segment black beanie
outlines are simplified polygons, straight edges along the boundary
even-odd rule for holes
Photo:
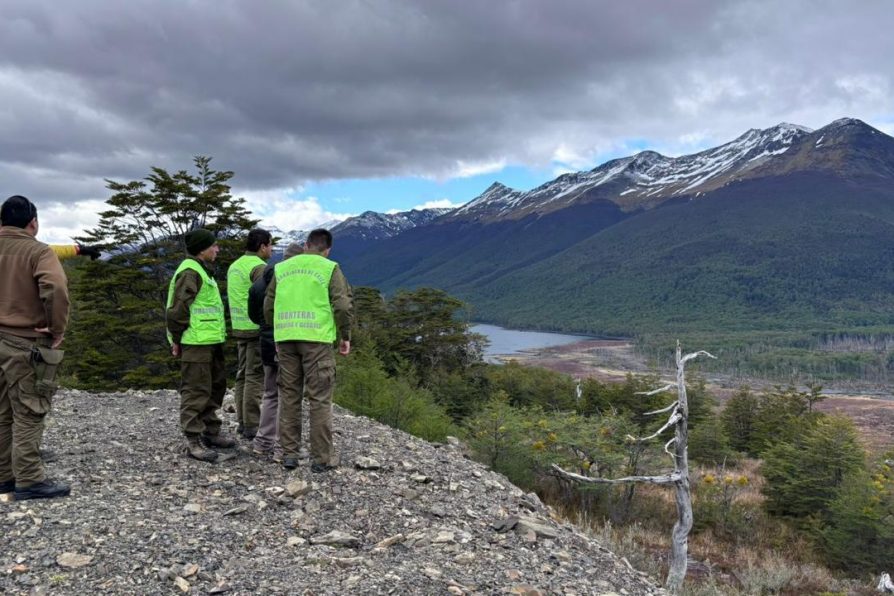
[[[15,195],[8,198],[0,207],[0,225],[5,226],[10,226],[24,229],[37,215],[37,210],[33,203],[25,197],[20,195]]]
[[[187,251],[190,255],[195,256],[215,244],[216,239],[213,233],[206,229],[200,228],[186,234],[185,240]]]

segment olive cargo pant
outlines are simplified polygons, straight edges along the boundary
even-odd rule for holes
[[[45,479],[45,473],[39,450],[45,424],[45,418],[51,407],[52,398],[56,389],[55,374],[62,357],[62,350],[49,350],[50,339],[29,339],[0,333],[0,482],[15,480],[16,488],[26,488]],[[37,358],[34,351],[39,349],[47,358]]]
[[[259,338],[250,339],[237,338],[237,357],[238,361],[234,397],[238,424],[246,427],[256,429],[259,425],[261,400],[264,387],[264,372],[261,358]]]
[[[219,435],[221,426],[221,421],[216,412],[221,407],[226,390],[227,382],[224,360],[223,344],[201,345],[181,345],[181,388],[180,419],[182,432],[188,437],[205,434],[210,436]]]
[[[280,441],[284,456],[297,456],[301,444],[302,422],[302,396],[306,395],[309,401],[310,451],[313,463],[336,465],[332,439],[332,399],[335,377],[335,365],[334,352],[331,344],[295,341],[278,343],[280,416],[279,421]]]

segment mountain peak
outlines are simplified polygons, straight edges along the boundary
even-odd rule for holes
[[[503,191],[511,191],[511,188],[497,181],[495,181],[485,190],[483,194],[486,194],[494,192]]]
[[[773,129],[787,131],[807,133],[812,133],[814,130],[802,125],[794,124],[786,122],[782,122],[771,128]]]

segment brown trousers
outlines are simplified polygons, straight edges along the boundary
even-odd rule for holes
[[[0,483],[15,479],[17,488],[25,488],[46,478],[43,464],[40,455],[40,445],[45,425],[45,418],[51,409],[52,399],[56,389],[55,372],[58,365],[51,367],[45,364],[38,364],[35,360],[33,351],[37,346],[48,347],[52,341],[48,339],[34,340],[0,333]]]
[[[212,436],[220,434],[221,421],[216,412],[221,407],[227,386],[227,381],[224,360],[223,344],[202,345],[181,345],[182,353],[181,358],[180,417],[181,429],[186,436],[208,435]]]
[[[259,425],[260,407],[264,385],[264,372],[261,358],[259,338],[250,339],[237,338],[237,372],[234,393],[235,406],[238,423],[245,427],[257,429]]]
[[[280,440],[284,456],[297,455],[301,445],[302,423],[302,396],[306,395],[309,401],[310,451],[314,463],[336,465],[332,439],[332,399],[335,377],[335,362],[334,353],[331,343],[297,342],[278,342],[280,416],[279,420]]]

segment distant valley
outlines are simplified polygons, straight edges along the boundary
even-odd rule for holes
[[[663,344],[678,335],[728,350],[727,366],[760,366],[756,346],[788,347],[819,354],[805,369],[819,375],[887,374],[887,349],[872,349],[894,332],[894,139],[857,119],[840,119],[815,131],[789,124],[747,132],[729,143],[692,155],[671,158],[649,151],[606,163],[590,171],[566,174],[527,192],[495,183],[463,207],[447,211],[416,211],[393,215],[366,213],[333,226],[337,246],[334,255],[354,285],[371,285],[386,291],[423,286],[439,287],[471,303],[475,319],[513,327],[636,337],[648,344]],[[842,359],[841,339],[871,346]],[[778,367],[806,365],[802,354]]]

